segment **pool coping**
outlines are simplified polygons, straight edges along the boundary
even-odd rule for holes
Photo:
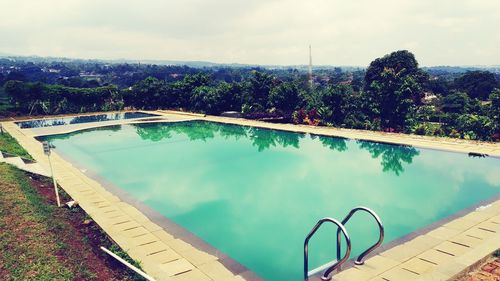
[[[108,223],[114,219],[108,217],[97,209],[104,204],[103,208],[111,210],[117,204],[124,213],[121,219],[130,218],[129,212],[135,217],[141,218],[138,220],[130,220],[124,223],[135,221],[144,228],[157,236],[162,236],[161,242],[167,244],[168,240],[177,240],[167,228],[167,232],[149,219],[155,215],[152,215],[139,205],[134,205],[133,202],[128,202],[110,192],[104,186],[108,187],[111,185],[103,184],[83,173],[55,153],[53,157],[58,158],[54,163],[56,174],[60,184],[72,197],[80,202],[80,204],[105,231],[126,250],[130,249],[130,253],[132,257],[143,261],[144,268],[159,280],[229,280],[232,278],[237,278],[234,280],[258,280],[256,275],[248,274],[248,276],[240,275],[236,275],[229,269],[215,257],[215,263],[213,258],[208,258],[209,262],[212,266],[200,266],[200,268],[192,264],[190,268],[185,262],[176,262],[176,264],[172,264],[173,262],[184,259],[188,264],[190,259],[180,255],[183,258],[167,262],[170,266],[164,266],[163,271],[158,268],[158,261],[152,260],[147,254],[141,253],[141,246],[144,248],[142,252],[149,250],[148,244],[141,245],[134,248],[130,248],[131,241],[127,240]],[[376,280],[395,280],[392,275],[409,278],[403,274],[408,274],[408,269],[404,267],[407,262],[418,258],[414,255],[406,259],[400,259],[390,254],[391,250],[409,244],[421,237],[433,237],[440,235],[431,234],[441,228],[450,228],[446,225],[452,223],[460,225],[460,221],[463,221],[465,217],[472,215],[477,217],[483,215],[484,220],[478,221],[474,221],[478,224],[470,225],[470,219],[465,219],[465,224],[469,221],[469,228],[461,230],[456,236],[459,236],[464,233],[483,223],[492,221],[493,224],[500,224],[500,200],[494,199],[489,208],[480,211],[471,209],[463,210],[456,214],[457,217],[452,216],[448,218],[450,222],[444,221],[429,229],[427,229],[435,224],[425,227],[423,233],[412,233],[406,236],[408,238],[400,242],[389,247],[392,243],[385,245],[379,253],[374,255],[366,261],[366,266],[352,266],[333,276],[334,280],[361,280],[367,280],[373,278]],[[500,146],[493,144],[486,144],[486,149],[484,143],[461,141],[450,142],[449,138],[444,140],[448,141],[445,146],[433,144],[434,140],[412,136],[402,138],[400,134],[393,134],[329,128],[323,128],[301,125],[279,124],[268,123],[250,120],[231,118],[214,116],[194,115],[187,113],[179,114],[188,120],[202,120],[223,123],[289,131],[301,133],[339,137],[358,140],[358,139],[395,144],[411,145],[417,147],[451,151],[465,153],[471,152],[483,153],[487,153],[492,156],[499,156]],[[5,122],[4,128],[24,146],[33,157],[43,164],[47,165],[46,157],[43,157],[43,153],[39,142],[34,139],[34,135],[29,133],[28,129],[21,129],[12,122]],[[479,260],[485,256],[478,257],[478,251],[482,255],[486,255],[494,251],[495,246],[486,247],[473,247],[472,252],[476,251],[476,256],[467,260],[469,262],[474,259]],[[500,245],[500,229],[489,229],[496,234],[489,240],[492,245]],[[77,190],[83,187],[82,183],[77,184],[69,178],[73,178],[75,175],[77,179],[84,180],[84,186],[87,182],[94,190],[89,191]],[[430,273],[421,271],[412,277],[418,277],[442,274],[438,276],[443,276],[443,270],[435,270]],[[142,111],[148,113],[160,114],[166,116],[173,115],[180,116],[176,112],[168,111]],[[110,200],[99,201],[89,198],[88,194],[97,195],[101,195]],[[175,245],[161,253],[171,250],[175,252],[176,248],[182,253],[182,247]],[[172,274],[173,268],[182,269],[191,268],[190,270]],[[427,247],[421,248],[425,251],[438,246],[427,243]],[[414,143],[422,138],[427,142],[420,145]],[[84,129],[104,126],[101,124],[95,124]],[[459,268],[464,269],[467,265],[461,264],[453,268]],[[158,274],[165,273],[171,277],[164,279],[165,275],[158,277]],[[413,261],[412,265],[422,265],[417,262]],[[449,265],[444,272],[450,273]],[[96,201],[94,202],[84,202],[88,199]],[[449,242],[447,238],[441,241],[440,242]],[[484,216],[483,213],[488,213],[490,216]],[[195,247],[190,245],[193,249],[200,250]],[[383,263],[393,265],[389,267]],[[58,176],[60,171],[63,176]],[[159,255],[154,253],[149,256]],[[126,121],[132,121],[135,119],[129,119]],[[453,237],[446,237],[452,240]],[[227,258],[221,255],[222,259]],[[228,273],[232,274],[230,278]],[[83,192],[87,194],[79,194]],[[408,252],[412,252],[410,248]],[[384,279],[376,279],[379,277]],[[112,126],[108,124],[105,126]]]

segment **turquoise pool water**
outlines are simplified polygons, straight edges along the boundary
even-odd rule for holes
[[[267,280],[302,280],[303,240],[318,219],[327,216],[342,219],[354,206],[363,205],[376,211],[383,221],[386,229],[385,244],[500,193],[500,158],[472,158],[462,154],[369,142],[358,141],[199,121],[174,123],[160,123],[116,126],[47,137],[62,154],[120,188],[238,261]],[[346,227],[352,239],[354,257],[377,240],[377,227],[367,214],[358,213]],[[335,255],[333,227],[325,225],[311,241],[310,248],[311,268],[331,260]]]

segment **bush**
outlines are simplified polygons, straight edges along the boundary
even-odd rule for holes
[[[297,124],[303,124],[305,119],[306,119],[307,115],[304,109],[299,109],[299,110],[292,113],[292,118],[294,123]]]
[[[428,134],[427,127],[426,128],[425,124],[419,124],[419,126],[418,124],[414,130],[414,134],[419,135],[426,135]]]
[[[441,136],[444,135],[444,131],[442,129],[440,124],[432,123],[422,123],[413,127],[412,132],[417,135]]]
[[[490,140],[493,134],[493,129],[494,125],[491,119],[485,116],[481,116],[472,114],[465,114],[459,116],[457,120],[457,125],[456,129],[460,132],[460,136],[465,139],[478,140]]]

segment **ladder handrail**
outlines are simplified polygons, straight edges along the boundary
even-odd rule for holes
[[[321,277],[322,280],[330,280],[331,278],[330,273],[347,261],[350,255],[351,249],[351,241],[343,224],[332,218],[323,218],[317,223],[306,237],[304,243],[304,280],[308,280],[309,275],[308,264],[308,244],[310,239],[316,232],[320,228],[323,223],[328,222],[335,224],[337,227],[337,237],[340,242],[340,232],[342,232],[346,240],[347,247],[347,251],[342,259],[340,259],[340,243],[337,244],[337,262],[328,268]]]
[[[358,265],[364,264],[363,258],[370,253],[376,248],[380,246],[383,242],[385,234],[384,227],[378,215],[372,210],[366,207],[362,206],[357,207],[352,209],[346,217],[342,220],[341,224],[345,226],[345,225],[356,212],[360,211],[364,211],[370,214],[376,221],[379,227],[379,237],[378,241],[358,256],[354,263]],[[340,258],[341,246],[340,242],[341,238],[339,230],[337,230],[337,245],[338,243],[337,252],[337,258]]]

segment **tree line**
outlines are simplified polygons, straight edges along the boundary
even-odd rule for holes
[[[169,108],[218,115],[225,111],[236,111],[249,118],[281,122],[396,132],[413,133],[423,135],[446,136],[478,140],[498,141],[500,137],[500,95],[499,84],[494,74],[487,71],[470,71],[451,80],[430,74],[419,66],[413,54],[407,51],[397,51],[373,61],[360,77],[359,72],[343,73],[332,79],[316,76],[312,88],[308,82],[305,73],[290,71],[277,75],[271,71],[256,69],[236,79],[214,79],[214,73],[203,71],[187,74],[176,80],[171,80],[150,76],[128,87],[120,88],[114,85],[101,85],[97,87],[70,87],[65,85],[9,80],[5,82],[4,88],[16,110],[25,114],[54,114],[117,110],[132,108],[152,110]]]

